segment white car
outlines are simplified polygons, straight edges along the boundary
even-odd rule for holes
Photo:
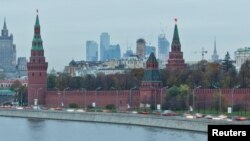
[[[70,112],[74,112],[76,110],[72,109],[68,109],[65,111]]]

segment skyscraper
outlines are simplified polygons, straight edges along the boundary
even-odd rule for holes
[[[141,38],[137,40],[136,45],[136,55],[140,56],[139,57],[140,59],[141,57],[141,59],[145,57],[145,45],[146,43],[144,39]]]
[[[106,60],[115,59],[120,59],[121,55],[120,45],[118,44],[116,45],[110,45],[108,49],[106,51]]]
[[[146,45],[145,48],[145,56],[148,57],[149,57],[151,53],[154,53],[154,56],[156,52],[156,48],[153,46]]]
[[[219,60],[219,55],[217,54],[216,43],[216,39],[215,37],[214,44],[214,49],[213,53],[211,57],[212,57],[212,61],[214,62],[218,62]]]
[[[158,59],[165,64],[166,64],[166,60],[168,59],[169,51],[169,43],[165,36],[165,34],[160,34],[158,37]]]
[[[1,67],[4,71],[5,72],[9,73],[17,71],[16,70],[15,68],[16,64],[16,46],[17,45],[13,44],[13,36],[11,33],[9,36],[7,27],[6,22],[6,20],[4,20],[4,23],[0,38],[0,69]]]
[[[19,77],[23,76],[27,76],[27,61],[26,57],[18,57],[17,65],[17,69],[19,74]]]
[[[102,34],[101,32],[100,39],[100,61],[105,61],[106,59],[106,50],[109,48],[110,44],[110,36],[107,32],[103,32]]]
[[[89,61],[98,61],[98,46],[97,42],[93,41],[87,41],[86,44],[86,60]]]
[[[175,19],[176,24],[175,25],[173,38],[171,46],[171,52],[169,54],[168,64],[166,65],[167,69],[172,70],[177,70],[186,68],[186,66],[185,62],[183,58],[183,52],[181,50],[181,45],[179,37],[178,29],[177,24],[177,19]]]

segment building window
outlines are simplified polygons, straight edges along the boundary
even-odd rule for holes
[[[42,76],[42,73],[40,71],[39,75]]]
[[[32,73],[32,76],[34,76],[34,73]]]

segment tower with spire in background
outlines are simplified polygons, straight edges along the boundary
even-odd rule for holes
[[[177,20],[175,17],[175,25],[173,38],[171,46],[171,52],[169,54],[168,64],[166,64],[167,69],[171,70],[175,70],[184,69],[186,68],[185,60],[183,58],[183,52],[181,50],[181,45],[179,37],[178,29],[177,24]]]
[[[32,42],[31,55],[27,66],[28,68],[28,104],[31,105],[44,105],[45,103],[45,99],[47,91],[47,70],[48,64],[45,60],[43,45],[43,43],[40,32],[40,26],[38,14],[37,13],[34,29],[34,36]]]
[[[3,29],[1,30],[0,41],[0,69],[4,69],[3,70],[6,74],[10,74],[10,73],[14,74],[16,70],[16,46],[17,45],[13,44],[13,36],[11,33],[10,36],[7,28],[6,19],[4,19]]]
[[[218,62],[219,60],[219,55],[217,54],[216,41],[216,37],[214,40],[214,49],[213,53],[211,57],[212,57],[212,61],[214,62]]]

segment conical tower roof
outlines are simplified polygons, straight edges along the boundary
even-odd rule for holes
[[[34,29],[34,35],[32,43],[32,50],[43,50],[43,43],[40,33],[40,28],[39,17],[37,13]]]
[[[177,19],[175,19],[175,23],[176,21],[174,31],[173,39],[172,43],[179,44],[180,44],[180,42],[178,30],[177,23]]]
[[[147,61],[147,63],[157,63],[158,65],[158,62],[153,52],[152,51]]]

